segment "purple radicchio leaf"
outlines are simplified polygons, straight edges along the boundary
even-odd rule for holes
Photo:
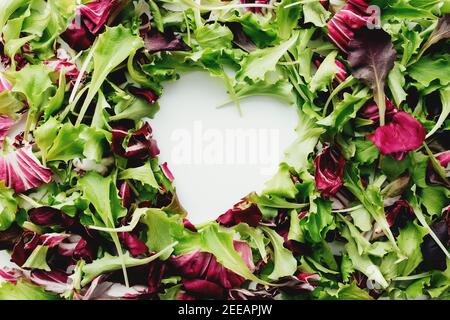
[[[65,229],[69,228],[75,223],[75,219],[68,216],[60,210],[46,206],[42,206],[44,207],[33,208],[28,211],[28,216],[29,214],[30,221],[37,225],[42,226],[57,226],[55,225],[61,226]]]
[[[424,261],[423,260],[424,270],[439,270],[444,271],[446,268],[446,255],[440,248],[434,239],[428,234],[424,238],[424,240],[421,246],[421,249]],[[444,245],[448,246],[450,241],[450,219],[446,218],[433,224],[431,228],[438,238]]]
[[[394,234],[398,234],[399,230],[406,226],[407,222],[413,220],[415,217],[414,212],[412,208],[407,201],[401,199],[396,201],[393,205],[386,208],[386,219],[390,227]]]
[[[245,8],[248,11],[259,14],[263,14],[263,9],[264,5],[268,5],[269,4],[269,0],[240,0],[241,5],[242,4],[246,4],[255,5],[253,6],[249,6]]]
[[[162,171],[166,177],[170,182],[172,182],[176,179],[175,178],[173,174],[169,168],[167,162],[165,162],[160,166]]]
[[[192,295],[197,296],[201,298],[218,299],[223,299],[225,295],[225,291],[223,287],[211,281],[202,279],[182,279],[182,283],[186,291]]]
[[[119,196],[121,199],[121,203],[122,207],[129,209],[130,209],[132,202],[132,193],[131,188],[127,181],[119,181]]]
[[[70,285],[71,281],[67,274],[61,271],[53,270],[55,271],[45,271],[36,269],[31,271],[29,276],[31,281],[35,284],[38,285],[48,291],[56,293],[61,294],[65,292],[70,289]]]
[[[335,146],[327,145],[316,158],[314,161],[315,175],[315,181],[317,189],[324,197],[329,197],[337,193],[343,184],[345,161],[344,157],[338,148]]]
[[[79,235],[72,234],[63,242],[58,245],[58,254],[62,256],[69,257],[76,261],[83,259],[88,263],[93,261],[96,257],[97,247],[92,241],[88,241],[84,238]]]
[[[38,159],[34,155],[31,150],[31,147],[25,147],[10,153],[4,156],[0,157],[0,180],[5,181],[6,185],[19,193],[38,187],[51,181],[52,173],[49,169],[41,165]]]
[[[238,47],[247,52],[252,52],[258,49],[258,48],[251,39],[251,38],[246,35],[241,24],[237,22],[230,22],[226,24],[233,34],[233,41]]]
[[[183,284],[185,284],[185,289],[189,294],[194,296],[205,297],[214,295],[217,298],[223,298],[226,290],[239,287],[244,283],[245,279],[222,266],[212,254],[198,251],[195,251],[190,253],[178,256],[174,256],[170,258],[170,264],[175,273],[183,276]],[[250,270],[254,270],[251,250],[246,242],[239,241],[234,241],[234,248],[240,253]]]
[[[447,167],[450,162],[450,150],[437,154],[439,155],[436,155],[436,159],[440,164],[443,168],[447,168]]]
[[[136,96],[140,97],[146,100],[149,104],[153,104],[157,101],[159,97],[153,90],[149,89],[140,88],[132,86],[128,88],[129,92]]]
[[[386,110],[385,99],[385,91],[386,79],[389,73],[393,69],[396,53],[390,35],[382,29],[376,29],[370,30],[366,28],[362,28],[356,33],[354,38],[349,42],[349,50],[348,61],[354,77],[362,81],[372,89],[375,101],[378,106],[380,117],[380,124],[382,127],[385,123],[385,114]]]
[[[113,10],[115,10],[119,5],[121,1],[115,0],[98,0],[79,6],[78,10],[82,20],[87,29],[94,35],[98,35],[99,33],[106,23]]]
[[[20,266],[24,264],[33,251],[38,245],[47,246],[50,248],[54,248],[59,246],[63,241],[70,237],[70,234],[49,233],[41,235],[35,233],[30,231],[25,231],[22,235],[18,242],[14,246],[13,251],[11,255],[11,261],[15,263]]]
[[[0,279],[11,283],[14,284],[16,284],[19,278],[23,277],[24,276],[24,272],[21,270],[15,268],[3,267],[5,268],[0,268]]]
[[[156,30],[152,28],[153,29],[141,30],[141,37],[143,38],[144,42],[145,49],[150,52],[153,53],[164,51],[190,51],[191,49],[183,40],[180,36],[168,31],[163,33]]]
[[[92,45],[97,35],[101,32],[108,21],[114,15],[114,11],[121,7],[121,0],[99,0],[80,5],[77,9],[77,15],[73,20],[65,32],[61,36],[69,45],[73,49],[78,51],[87,49]]]
[[[197,232],[197,230],[194,224],[192,224],[192,222],[186,218],[183,219],[183,224],[185,228],[193,232]]]
[[[373,134],[368,135],[368,138],[375,144],[382,154],[386,155],[391,154],[397,154],[403,152],[414,150],[420,147],[424,141],[426,133],[426,131],[422,124],[409,114],[405,112],[397,112],[393,117],[391,122],[383,126],[378,127]]]
[[[0,116],[0,150],[2,147],[3,142],[7,135],[8,135],[9,131],[14,124],[15,122],[10,118],[6,116]]]
[[[297,294],[303,291],[313,291],[317,287],[320,277],[318,274],[304,273],[299,272],[296,275],[285,278],[279,281],[279,286],[280,284],[279,290],[291,294]]]
[[[379,125],[379,122],[380,118],[377,104],[372,100],[370,100],[363,106],[359,112],[359,116],[365,119],[373,120],[374,124]],[[391,121],[393,116],[398,111],[394,104],[387,98],[385,100],[386,109],[385,116],[385,120],[387,121]]]
[[[256,204],[251,203],[246,199],[244,198],[225,213],[221,215],[217,218],[217,222],[220,224],[228,227],[236,225],[240,223],[246,223],[252,227],[256,227],[262,219],[262,214]]]
[[[328,32],[328,36],[336,45],[339,48],[344,52],[348,54],[349,45],[350,41],[355,37],[355,33],[361,28],[367,26],[368,22],[371,17],[367,11],[370,1],[360,0],[351,0],[329,20],[327,24]]]
[[[5,78],[1,72],[0,73],[0,93],[4,91],[10,91],[12,88],[12,86],[9,81]]]
[[[145,243],[141,240],[140,240],[138,236],[130,232],[122,232],[117,234],[121,242],[124,246],[131,254],[131,255],[136,256],[147,254],[149,253],[149,250]]]
[[[76,17],[71,23],[64,33],[61,34],[62,39],[73,49],[77,51],[85,50],[89,48],[93,43],[96,37],[90,33],[87,28],[80,24]]]
[[[56,58],[52,60],[47,60],[43,62],[55,71],[59,73],[64,72],[66,78],[73,86],[79,76],[80,72],[77,67],[74,63],[70,61],[70,57],[66,51],[62,49],[58,49]]]
[[[308,244],[299,242],[295,240],[291,240],[288,238],[290,226],[290,217],[286,210],[280,210],[277,216],[274,221],[275,230],[279,235],[283,237],[284,241],[283,246],[290,251],[296,255],[310,255],[310,249]],[[300,220],[306,217],[308,213],[307,211],[303,211],[298,214],[299,221]]]
[[[12,249],[16,243],[20,240],[22,233],[22,229],[16,224],[11,225],[8,229],[4,231],[0,231],[0,250],[12,250]]]
[[[92,281],[88,288],[83,288],[81,292],[75,292],[74,297],[75,300],[116,300],[131,299],[135,299],[147,294],[147,286],[137,285],[128,287],[122,284],[106,281],[107,276],[101,275]]]
[[[152,130],[149,124],[147,122],[139,129],[129,135],[128,143],[126,148],[123,147],[123,143],[128,135],[128,131],[132,128],[127,124],[123,124],[113,125],[112,134],[112,148],[113,152],[122,157],[134,160],[145,160],[149,158],[152,159],[159,155],[159,149],[156,141],[152,137]]]

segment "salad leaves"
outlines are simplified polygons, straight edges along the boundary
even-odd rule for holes
[[[137,1],[1,0],[0,13],[0,247],[8,251],[17,268],[0,267],[0,299],[347,299],[448,299],[450,286],[450,214],[448,120],[450,109],[449,1],[398,0],[394,1],[349,0],[345,1],[179,1],[141,0]],[[194,226],[176,193],[176,179],[170,170],[170,163],[161,163],[151,124],[166,82],[189,70],[202,70],[222,80],[230,98],[221,107],[233,102],[239,108],[241,100],[253,96],[269,96],[295,106],[298,116],[295,141],[288,147],[278,169],[261,192],[243,195],[214,221]]]

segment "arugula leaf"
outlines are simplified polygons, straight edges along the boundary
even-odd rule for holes
[[[369,139],[355,139],[354,141],[356,148],[355,155],[355,159],[359,162],[363,164],[369,164],[374,162],[379,157],[380,153],[378,149],[374,143]]]
[[[388,76],[388,85],[390,89],[392,95],[397,106],[400,106],[402,102],[406,100],[407,94],[404,90],[405,85],[406,81],[403,72],[405,69],[405,67],[396,62],[395,62],[394,66]]]
[[[327,117],[322,119],[317,122],[320,125],[327,126],[335,128],[339,131],[342,131],[346,123],[350,120],[356,117],[357,113],[364,105],[369,99],[369,95],[367,88],[365,88],[353,94],[344,93],[342,100],[338,102],[333,111]]]
[[[170,251],[176,243],[172,243],[157,253],[149,257],[141,259],[134,258],[130,256],[128,252],[122,257],[111,256],[110,254],[106,253],[104,257],[98,259],[91,262],[93,263],[85,264],[82,268],[84,275],[80,285],[84,286],[89,283],[98,276],[102,274],[107,273],[121,269],[123,263],[127,269],[129,268],[148,264],[153,261],[159,258],[163,255]]]
[[[276,196],[270,195],[263,195],[259,196],[255,193],[252,193],[248,195],[248,197],[249,201],[258,205],[259,206],[274,208],[299,209],[304,208],[308,206],[308,204],[295,203],[287,201],[284,199]]]
[[[112,176],[103,177],[95,172],[89,172],[78,180],[77,188],[83,192],[83,197],[92,204],[104,225],[108,227],[114,227],[118,220],[126,215],[126,209],[120,205],[121,202]]]
[[[439,215],[445,207],[449,205],[450,191],[448,188],[439,186],[428,186],[421,190],[419,194],[420,194],[420,198],[421,202],[427,210],[428,214],[431,216]]]
[[[235,87],[235,94],[238,99],[241,99],[253,96],[265,96],[274,97],[282,100],[292,106],[295,102],[295,97],[292,91],[293,87],[288,81],[282,79],[273,83],[268,81],[258,81],[254,83],[250,84],[243,82],[238,83]]]
[[[318,198],[311,202],[311,207],[306,217],[300,221],[300,223],[303,229],[307,239],[313,243],[318,243],[322,242],[325,238],[328,231],[335,229],[334,217],[331,211],[331,202],[325,199]]]

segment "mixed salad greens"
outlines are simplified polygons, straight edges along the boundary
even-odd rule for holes
[[[1,268],[0,299],[450,299],[449,119],[450,105],[450,0],[334,0],[222,0],[0,0],[1,67],[0,78],[0,248],[8,250],[17,268]],[[267,183],[262,194],[251,193],[216,220],[199,226],[192,225],[177,197],[168,164],[158,162],[159,150],[150,126],[166,81],[176,80],[180,72],[200,69],[222,79],[231,101],[241,113],[239,101],[260,94],[278,98],[298,107],[297,139],[288,149],[276,175]],[[11,134],[22,122],[23,130],[15,136]]]

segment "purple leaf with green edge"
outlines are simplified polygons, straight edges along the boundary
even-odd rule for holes
[[[417,57],[415,61],[419,60],[422,55],[433,45],[441,41],[442,40],[450,38],[450,14],[446,14],[438,20],[436,27],[433,31],[428,39],[423,46]]]
[[[355,34],[355,38],[350,41],[349,46],[349,50],[348,61],[354,77],[362,81],[370,87],[373,91],[374,99],[378,106],[380,115],[380,125],[385,125],[385,91],[386,79],[393,67],[396,56],[395,50],[389,34],[383,30],[379,29],[370,30],[366,28],[362,28]]]

